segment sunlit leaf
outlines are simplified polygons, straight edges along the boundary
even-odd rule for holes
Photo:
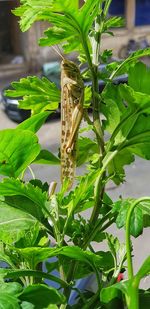
[[[112,79],[117,75],[128,72],[129,69],[131,64],[137,63],[135,62],[140,58],[145,56],[149,56],[150,54],[150,48],[144,48],[146,49],[139,50],[134,52],[127,58],[122,62],[117,64],[116,62],[115,68],[110,77]]]
[[[17,178],[32,162],[36,158],[40,151],[40,147],[38,143],[38,138],[31,131],[23,130],[9,129],[4,130],[0,131],[0,174],[8,176]]]
[[[45,215],[47,215],[45,204],[47,199],[47,195],[46,192],[42,192],[42,191],[39,187],[35,187],[30,183],[25,184],[18,180],[13,179],[9,178],[10,179],[4,179],[4,181],[0,183],[0,195],[5,196],[5,198],[7,202],[11,206],[19,209],[30,214],[31,215],[35,218],[37,218],[40,222]]]
[[[44,164],[55,165],[59,165],[60,163],[60,159],[57,157],[52,153],[47,150],[41,150],[41,151],[34,161],[35,164]]]
[[[23,130],[28,130],[33,132],[36,133],[45,122],[47,118],[52,112],[44,112],[39,114],[38,114],[31,117],[27,119],[21,123],[16,127],[16,130],[20,129]]]
[[[77,166],[79,166],[83,164],[84,162],[88,161],[91,156],[96,153],[98,153],[98,147],[96,143],[96,142],[89,138],[85,137],[80,137],[78,140],[78,144],[77,161]]]
[[[18,283],[12,282],[10,283],[0,283],[0,292],[1,290],[0,297],[0,308],[5,309],[18,309],[20,308],[19,301],[17,297],[20,293],[22,290],[22,286]]]
[[[15,82],[11,83],[13,90],[6,90],[6,95],[13,97],[23,97],[23,99],[19,101],[19,107],[23,109],[32,110],[32,114],[37,114],[35,113],[43,112],[46,110],[55,110],[57,109],[60,102],[60,91],[56,86],[55,84],[49,81],[46,77],[42,77],[41,79],[35,76],[28,76],[27,78],[23,78],[18,81],[19,82]]]
[[[46,15],[51,6],[53,0],[32,0],[26,0],[21,2],[21,6],[12,11],[17,16],[21,16],[21,23],[20,21],[21,30],[24,31],[28,30],[34,21],[36,21],[39,17],[40,16],[45,14]],[[45,17],[46,19],[46,16]]]
[[[32,228],[36,221],[36,219],[31,215],[24,212],[19,209],[15,209],[12,207],[1,201],[0,206],[0,210],[1,214],[0,219],[0,240],[7,244],[8,243],[12,244],[12,243],[16,242],[22,237],[24,237],[25,233],[31,228]],[[12,266],[11,259],[1,252],[0,256],[0,260],[5,262]]]

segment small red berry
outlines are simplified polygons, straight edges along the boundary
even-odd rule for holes
[[[123,274],[124,273],[119,273],[118,277],[117,278],[117,282],[119,282],[124,279]]]

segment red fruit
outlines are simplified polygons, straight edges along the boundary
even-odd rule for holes
[[[119,282],[124,279],[123,274],[124,273],[119,273],[118,277],[117,278],[117,282]]]

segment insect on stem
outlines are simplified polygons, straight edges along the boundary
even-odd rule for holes
[[[78,131],[83,115],[84,90],[84,84],[78,66],[73,62],[63,58],[61,65],[61,178],[62,184],[66,178],[69,180],[68,191],[72,187],[74,179],[75,170],[76,164],[76,143]]]

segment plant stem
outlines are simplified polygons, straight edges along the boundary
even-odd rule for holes
[[[94,229],[92,229],[91,233],[87,235],[87,237],[84,242],[82,246],[83,249],[87,249],[85,248],[90,245],[90,243],[94,238],[98,231],[99,231],[99,233],[103,231],[112,224],[113,221],[114,223],[114,218],[110,220],[104,225],[103,225],[109,218],[109,216],[111,212],[112,211],[108,212],[108,214],[101,219],[95,226]]]
[[[81,308],[84,309],[91,309],[93,304],[94,304],[97,299],[99,296],[100,290],[98,289],[97,293],[93,295],[89,301],[88,300],[87,304],[86,304]]]
[[[126,223],[126,244],[127,260],[128,275],[128,279],[132,279],[134,274],[133,273],[133,266],[131,253],[131,249],[130,242],[131,244],[130,235],[130,228],[131,218],[134,208],[141,202],[146,201],[150,201],[150,197],[143,197],[138,199],[134,202],[133,203],[130,208],[127,214]]]
[[[99,111],[99,98],[94,94],[99,93],[98,77],[97,74],[98,69],[97,67],[93,65],[89,50],[87,42],[82,34],[82,44],[86,55],[89,68],[91,72],[92,84],[92,91],[93,109],[93,124],[95,128],[98,144],[100,148],[100,153],[102,154],[104,149],[104,145],[103,134],[100,120]]]
[[[102,128],[100,119],[99,106],[99,96],[98,98],[95,94],[99,92],[98,77],[98,73],[97,75],[98,69],[98,67],[97,66],[93,66],[92,62],[87,43],[83,37],[83,45],[87,58],[87,59],[91,73],[92,79],[92,89],[93,109],[93,123],[94,129],[99,147],[100,155],[100,166],[101,168],[103,154],[104,152],[104,141]],[[102,198],[103,192],[103,188],[101,189],[102,185],[102,182],[100,177],[96,184],[96,188],[95,193],[96,191],[95,198],[95,206],[92,213],[91,219],[92,223],[97,219],[98,213],[97,209],[98,209],[100,205],[100,201]],[[100,190],[101,191],[101,195],[100,192]]]
[[[132,296],[129,297],[126,293],[125,296],[127,307],[129,309],[139,309],[139,298],[138,291],[138,287],[136,288],[132,288]]]

